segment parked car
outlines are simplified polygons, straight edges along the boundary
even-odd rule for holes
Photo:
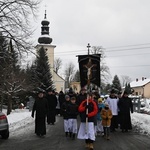
[[[3,139],[8,139],[9,137],[9,126],[7,116],[2,112],[0,112],[0,134]]]

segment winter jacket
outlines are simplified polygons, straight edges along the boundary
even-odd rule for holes
[[[78,114],[78,105],[77,104],[69,103],[67,109],[68,118],[71,119],[76,119]]]
[[[98,105],[98,111],[97,116],[97,120],[101,121],[102,120],[101,116],[100,112],[101,114],[101,110],[106,106],[102,103],[101,103],[99,104]]]
[[[101,111],[102,123],[103,126],[106,127],[111,125],[112,111],[110,109],[106,109],[104,107]]]
[[[70,101],[65,101],[62,105],[61,109],[63,117],[65,118],[63,119],[68,119],[69,117],[68,113],[67,112],[68,106],[70,103]]]
[[[88,122],[94,122],[95,117],[98,111],[98,109],[97,104],[93,101],[95,100],[89,99],[88,102],[88,106],[87,104],[87,100],[82,101],[78,109],[79,113],[80,113],[81,121],[82,122],[86,122],[86,117],[88,117]],[[88,109],[88,113],[86,116],[86,109]]]

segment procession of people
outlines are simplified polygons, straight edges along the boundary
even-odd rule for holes
[[[110,95],[105,99],[99,95],[95,91],[88,93],[86,89],[82,88],[79,94],[75,94],[72,90],[70,95],[70,93],[63,93],[61,90],[58,94],[57,92],[50,90],[45,91],[40,89],[37,93],[37,97],[35,97],[35,101],[32,112],[32,117],[36,116],[35,117],[35,132],[38,136],[43,137],[46,133],[46,125],[55,125],[56,121],[56,115],[63,117],[64,122],[62,122],[64,129],[64,136],[73,140],[78,139],[85,140],[85,146],[90,150],[94,150],[94,143],[96,140],[96,138],[102,137],[107,140],[111,140],[111,134],[116,131],[121,131],[122,133],[127,132],[132,129],[132,125],[131,120],[130,113],[133,113],[133,105],[131,100],[128,96],[128,94],[125,90],[120,97],[119,93],[115,93],[114,89],[110,90]],[[59,115],[57,110],[59,101],[59,109],[60,107]],[[34,114],[36,110],[36,115]]]

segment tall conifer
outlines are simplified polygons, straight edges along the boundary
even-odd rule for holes
[[[115,75],[113,80],[112,83],[112,88],[119,92],[120,91],[122,90],[120,81],[117,75]]]
[[[45,90],[51,88],[49,89],[54,90],[54,86],[52,78],[52,75],[50,71],[50,65],[48,61],[48,57],[45,49],[43,48],[45,47],[41,47],[37,53],[38,55],[35,61],[35,68],[33,78],[34,81],[37,86],[36,88],[38,88],[38,87],[43,89]]]

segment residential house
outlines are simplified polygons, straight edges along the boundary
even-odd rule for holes
[[[130,87],[134,90],[133,95],[140,96],[142,96],[144,98],[150,98],[150,78],[146,78],[142,77],[139,81],[139,79],[135,79],[137,80],[131,82],[130,85]]]

